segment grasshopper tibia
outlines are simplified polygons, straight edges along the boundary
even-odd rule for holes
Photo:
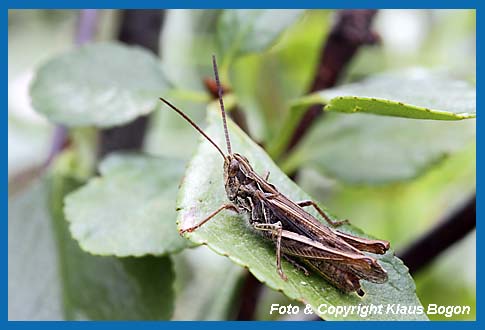
[[[234,204],[230,203],[226,203],[226,204],[221,205],[218,209],[213,212],[203,220],[197,224],[191,227],[181,230],[179,230],[179,234],[182,235],[186,232],[192,232],[197,229],[199,228],[220,212],[225,209],[231,209],[235,211],[236,213],[240,213],[238,209]]]

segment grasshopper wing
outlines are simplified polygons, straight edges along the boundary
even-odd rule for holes
[[[319,242],[313,240],[305,236],[289,231],[283,230],[282,235],[282,252],[286,254],[302,258],[308,260],[311,264],[312,268],[320,268],[324,271],[331,268],[323,264],[329,263],[333,265],[335,269],[351,273],[360,278],[376,283],[384,283],[387,279],[387,273],[378,263],[375,259],[360,252],[355,253],[343,251],[329,247]]]

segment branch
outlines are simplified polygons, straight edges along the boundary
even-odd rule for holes
[[[321,52],[319,64],[316,75],[309,91],[310,93],[329,88],[335,85],[344,72],[346,67],[362,45],[373,45],[381,41],[376,33],[371,30],[371,24],[378,10],[342,10],[337,15],[336,23],[332,29],[324,46]],[[322,115],[321,105],[314,105],[307,109],[296,129],[288,145],[286,152],[291,151],[303,138],[317,118]]]
[[[460,240],[476,228],[476,196],[473,196],[463,207],[439,223],[432,229],[414,242],[400,253],[397,254],[408,268],[411,274],[416,273],[433,260],[449,247]]]

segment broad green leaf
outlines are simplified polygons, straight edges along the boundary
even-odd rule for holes
[[[325,105],[325,110],[352,113],[359,112],[390,116],[420,119],[455,120],[475,118],[476,114],[476,88],[467,82],[453,79],[445,74],[431,72],[420,69],[415,69],[399,73],[390,73],[378,75],[360,82],[349,84],[319,92],[318,96]]]
[[[224,10],[218,20],[217,31],[217,40],[220,51],[223,56],[222,62],[227,65],[234,57],[253,52],[260,52],[268,48],[273,44],[283,31],[296,21],[304,11],[302,10],[276,10],[246,9],[244,10]]]
[[[427,71],[423,69],[411,69],[406,71],[385,73],[369,78],[360,82],[348,84],[309,95],[293,102],[289,115],[285,119],[281,131],[286,132],[293,132],[306,109],[313,104],[324,104],[324,110],[329,112],[366,113],[387,116],[421,119],[444,120],[450,121],[475,118],[476,114],[476,92],[475,87],[464,81],[456,80],[443,73]],[[283,153],[292,134],[286,133],[272,145],[269,146],[269,152],[275,158],[279,158]]]
[[[164,157],[158,158],[148,156],[132,154],[116,154],[110,156],[101,163],[100,168],[101,177],[92,178],[86,185],[72,193],[66,198],[65,211],[72,235],[78,241],[83,250],[98,255],[114,255],[120,257],[130,256],[155,255],[163,255],[183,249],[188,243],[178,235],[175,222],[176,218],[175,201],[178,185],[183,174],[185,165],[183,161]]]
[[[66,193],[79,185],[77,181],[54,174],[37,182],[27,190],[9,199],[9,309],[8,316],[10,320],[128,320],[169,319],[173,307],[173,295],[172,284],[174,276],[170,259],[152,257],[119,259],[112,257],[96,257],[82,251],[70,235],[62,210],[62,201]]]
[[[467,145],[475,140],[476,122],[472,120],[455,122],[444,121],[416,120],[359,114],[350,115],[334,113],[328,113],[315,125],[306,138],[290,156],[282,164],[283,169],[289,173],[302,166],[312,168],[329,177],[351,184],[381,184],[412,179],[422,174],[450,155],[464,149]]]
[[[69,126],[88,126],[109,127],[124,124],[141,115],[147,114],[153,110],[157,104],[158,100],[157,96],[162,95],[169,86],[157,58],[147,51],[139,47],[127,46],[115,43],[100,43],[87,45],[60,56],[56,57],[40,67],[31,87],[32,102],[34,109],[47,117],[50,121]]]
[[[49,196],[50,211],[56,236],[60,258],[59,262],[60,272],[62,276],[64,311],[65,319],[122,320],[147,320],[168,319],[173,311],[174,295],[172,285],[174,278],[171,260],[167,257],[161,258],[152,256],[141,258],[129,258],[119,259],[112,257],[103,257],[93,256],[81,250],[77,242],[71,238],[68,228],[69,224],[65,219],[63,210],[64,200],[67,195],[79,186],[79,181],[69,176],[68,171],[62,167],[62,159],[55,165],[51,180]]]
[[[235,318],[236,309],[241,298],[241,287],[243,276],[246,273],[244,269],[236,265],[226,258],[215,254],[205,246],[201,246],[191,249],[186,249],[176,255],[172,255],[176,277],[175,285],[176,295],[176,302],[174,314],[172,320],[231,320]]]
[[[201,228],[187,236],[191,241],[202,244],[206,244],[217,253],[227,256],[235,263],[248,268],[259,280],[275,290],[281,291],[290,298],[310,304],[315,310],[320,304],[343,305],[393,304],[397,301],[405,305],[421,305],[415,294],[415,286],[405,267],[400,260],[393,256],[392,250],[378,259],[388,273],[390,279],[384,284],[374,284],[363,281],[362,285],[367,294],[362,299],[355,294],[344,294],[316,274],[312,274],[308,277],[285,261],[282,266],[288,277],[288,282],[283,281],[276,272],[274,245],[249,229],[243,216],[236,215],[228,211],[220,214]],[[226,201],[222,177],[222,160],[211,145],[204,142],[190,163],[183,183],[179,192],[178,208],[180,209],[179,220],[179,228],[186,228],[199,221]],[[266,154],[240,130],[230,122],[229,129],[234,151],[246,155],[257,172],[262,173],[267,170],[271,171],[270,182],[276,185],[280,191],[295,200],[310,199],[303,191],[284,175]],[[223,140],[219,111],[209,111],[210,126],[206,132],[213,138],[222,146]],[[373,319],[427,319],[422,315],[374,315],[367,317]],[[345,226],[342,230],[360,236],[365,236],[361,231],[351,226]],[[351,315],[346,319],[361,319],[356,315]],[[336,319],[331,315],[321,316],[327,319]]]

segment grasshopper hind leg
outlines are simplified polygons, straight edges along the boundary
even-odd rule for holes
[[[343,224],[348,224],[349,222],[347,219],[343,220],[339,220],[335,221],[330,218],[313,200],[304,200],[306,201],[301,201],[296,203],[301,207],[303,207],[312,206],[325,220],[325,221],[334,227],[337,227]]]

